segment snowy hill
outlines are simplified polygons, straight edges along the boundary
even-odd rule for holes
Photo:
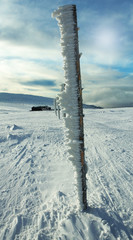
[[[31,95],[21,94],[5,93],[0,93],[0,102],[19,104],[18,103],[24,104],[39,105],[51,105],[49,106],[53,105],[53,98],[50,98],[38,96]]]
[[[32,95],[20,94],[6,93],[0,92],[0,103],[4,103],[19,104],[27,104],[31,106],[34,105],[44,105],[53,106],[54,102],[54,99],[52,98],[43,97],[39,96]],[[85,108],[96,109],[100,109],[102,108],[92,105],[83,104],[84,109]]]
[[[22,239],[29,240],[35,239],[42,240],[101,240],[120,240],[133,239],[133,182],[133,167],[132,163],[133,149],[132,141],[133,131],[133,108],[100,110],[91,110],[85,109],[85,136],[86,160],[88,168],[87,177],[87,187],[88,209],[85,213],[78,210],[77,190],[75,186],[75,181],[73,169],[67,152],[67,148],[64,141],[64,126],[63,121],[56,118],[53,112],[30,112],[22,108],[6,106],[0,106],[0,240],[7,240]]]
[[[102,107],[94,106],[96,105],[91,105],[83,104],[83,108],[88,109],[104,109]]]

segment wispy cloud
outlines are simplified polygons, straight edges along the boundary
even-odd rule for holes
[[[0,33],[0,47],[1,51],[0,58],[0,71],[1,87],[1,91],[5,91],[8,89],[9,92],[31,93],[29,91],[35,91],[39,95],[47,95],[52,94],[52,89],[48,89],[48,84],[54,88],[54,82],[52,82],[53,78],[60,85],[62,71],[60,71],[61,59],[59,40],[55,36],[56,29],[54,26],[54,22],[51,18],[51,13],[50,2],[45,2],[40,0],[36,1],[21,1],[11,0],[13,1],[5,0],[1,0],[0,5],[0,16],[1,14],[0,25],[1,30]],[[49,82],[41,82],[40,79],[47,79]],[[30,87],[32,84],[32,88],[27,87],[29,83]],[[39,79],[35,83],[34,79]],[[50,20],[53,25],[49,23]],[[43,87],[47,87],[46,89]]]
[[[55,36],[55,31],[56,31],[52,24],[50,25],[48,21],[52,18],[51,17],[50,13],[47,9],[46,7],[46,3],[41,3],[43,2],[39,0],[38,2],[34,1],[24,1],[23,3],[18,1],[12,0],[13,1],[5,0],[7,1],[1,0],[0,7],[1,5],[0,12],[1,15],[0,24],[1,29],[0,34],[0,41],[6,41],[9,43],[19,46],[26,46],[31,47],[36,46],[34,47],[39,48],[54,49],[57,43]]]
[[[56,86],[56,84],[55,80],[47,80],[43,79],[39,79],[37,80],[28,81],[24,83],[22,83],[22,84],[30,86],[30,85],[33,86],[38,86],[51,87]]]
[[[120,87],[104,88],[105,87],[97,89],[92,89],[89,93],[84,96],[84,101],[88,103],[89,104],[93,104],[98,106],[107,107],[129,107],[133,106],[133,87]]]
[[[49,64],[47,67],[43,61],[35,62],[35,61],[17,58],[9,58],[2,60],[1,58],[0,63],[1,87],[1,91],[4,91],[4,89],[7,89],[7,85],[9,90],[10,88],[10,92],[14,92],[25,93],[30,94],[29,86],[31,87],[32,85],[32,89],[36,90],[36,93],[44,96],[44,95],[48,96],[52,94],[52,89],[48,89],[48,85],[54,89],[55,86],[56,88],[56,84],[60,86],[62,79],[62,75],[59,70],[55,67],[52,68],[54,69],[49,68]]]
[[[62,69],[63,61],[61,53],[59,29],[55,20],[51,18],[51,13],[61,5],[68,4],[67,0],[46,1],[44,0],[25,0],[21,1],[15,0],[0,0],[0,71],[1,91],[5,91],[23,93],[29,94],[33,92],[38,95],[54,97],[59,88],[60,84],[64,82],[64,74]],[[128,0],[109,0],[96,0],[84,1],[76,0],[74,1],[70,0],[69,4],[77,4],[78,16],[78,23],[80,28],[79,35],[80,50],[83,54],[81,61],[81,76],[83,81],[84,93],[84,101],[104,106],[114,106],[124,104],[131,105],[132,90],[133,82],[133,70],[132,68],[133,62],[133,4]]]
[[[81,49],[83,49],[85,56],[88,60],[88,62],[93,63],[103,64],[112,66],[117,64],[122,65],[127,65],[128,63],[133,61],[132,55],[133,43],[132,38],[133,40],[133,34],[131,22],[133,6],[131,4],[129,9],[125,9],[122,3],[118,9],[116,6],[118,4],[115,4],[115,11],[113,8],[113,5],[111,9],[106,9],[101,13],[98,8],[94,8],[92,3],[92,8],[86,9],[80,13],[79,17],[79,21],[81,25],[81,29],[79,33],[81,41]],[[102,4],[99,1],[98,7]]]
[[[100,105],[104,107],[108,107],[133,106],[133,70],[132,66],[133,62],[133,19],[133,4],[129,1],[117,1],[117,3],[112,0],[110,2],[104,1],[89,1],[89,8],[87,5],[79,14],[79,22],[81,26],[79,34],[80,42],[80,50],[83,54],[81,61],[82,76],[84,89],[84,102],[91,104]]]

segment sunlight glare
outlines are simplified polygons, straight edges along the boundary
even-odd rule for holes
[[[115,48],[117,40],[117,34],[115,33],[116,32],[110,29],[102,29],[104,30],[99,30],[96,34],[96,39],[97,43],[96,43],[100,48],[111,49]]]

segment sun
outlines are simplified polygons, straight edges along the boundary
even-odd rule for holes
[[[102,29],[98,30],[95,34],[96,35],[95,37],[97,46],[101,47],[99,48],[111,49],[115,48],[115,47],[117,43],[117,34],[114,30],[110,29]]]

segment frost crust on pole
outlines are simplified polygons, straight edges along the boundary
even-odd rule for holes
[[[62,53],[64,61],[64,67],[65,87],[63,91],[58,95],[59,97],[61,108],[66,117],[64,119],[66,128],[66,132],[67,142],[69,149],[70,159],[75,167],[76,169],[76,174],[78,193],[79,200],[81,209],[84,209],[83,202],[83,191],[81,177],[82,179],[81,151],[80,153],[81,143],[79,138],[80,132],[79,125],[80,119],[78,99],[79,91],[79,87],[77,83],[77,68],[76,64],[77,58],[77,53],[79,59],[79,52],[77,52],[78,47],[77,46],[78,42],[77,41],[77,24],[74,18],[74,10],[76,11],[76,5],[67,5],[59,8],[55,11],[54,11],[52,16],[57,19],[60,30],[61,37],[61,41]]]

